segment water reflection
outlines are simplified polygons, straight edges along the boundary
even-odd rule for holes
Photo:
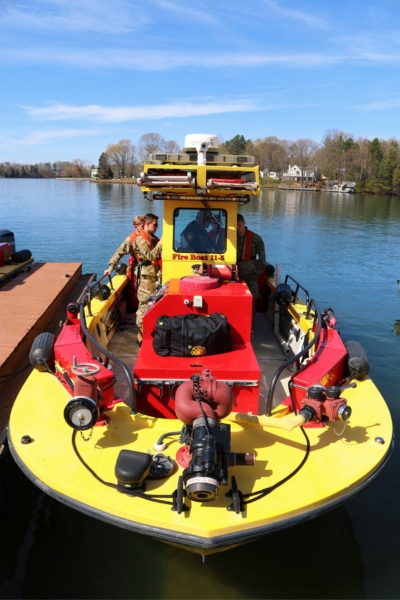
[[[282,598],[365,598],[364,569],[359,548],[351,522],[344,508],[337,509],[318,518],[229,551],[209,556],[203,569],[199,556],[138,534],[134,534],[85,516],[55,501],[35,488],[16,468],[12,475],[13,487],[10,500],[22,509],[10,513],[9,530],[14,532],[7,540],[15,551],[7,562],[0,580],[0,596],[4,598]],[[30,500],[31,510],[26,511],[26,499]]]
[[[144,537],[120,530],[75,512],[43,495],[27,480],[13,463],[0,483],[10,483],[5,505],[1,506],[2,534],[0,569],[0,597],[174,598],[334,598],[399,597],[398,575],[400,526],[399,501],[400,461],[395,448],[394,456],[376,482],[342,509],[228,552],[209,557],[202,571],[198,557]],[[321,308],[332,306],[338,319],[338,327],[345,340],[356,339],[363,345],[371,365],[371,374],[390,407],[395,427],[400,426],[398,339],[400,333],[399,298],[394,289],[399,273],[397,248],[400,237],[400,198],[266,190],[242,209],[249,228],[263,235],[269,263],[282,263],[282,274],[290,273],[309,291]],[[16,234],[17,249],[31,248],[36,262],[55,261],[83,261],[83,271],[102,273],[114,251],[131,231],[133,215],[152,212],[162,217],[162,203],[145,200],[137,186],[41,180],[4,180],[0,181],[0,208],[3,226]]]

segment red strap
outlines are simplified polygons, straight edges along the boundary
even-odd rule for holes
[[[211,181],[215,182],[226,183],[245,183],[246,181],[246,180],[241,178],[237,179],[231,179],[215,178],[211,178]]]
[[[136,229],[135,231],[130,234],[130,238],[134,254],[134,261],[137,263],[139,263],[138,257],[136,252],[135,251],[135,246],[134,242],[135,240],[139,235],[139,234]]]
[[[242,260],[245,261],[249,261],[251,257],[251,249],[253,238],[253,232],[249,230],[246,230],[245,241],[243,251]]]

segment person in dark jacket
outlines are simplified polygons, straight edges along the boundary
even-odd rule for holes
[[[246,223],[242,214],[237,214],[237,260],[239,276],[239,280],[244,280],[247,284],[253,296],[253,312],[254,310],[255,302],[258,297],[258,285],[257,281],[259,276],[266,266],[266,255],[264,242],[260,235],[251,231],[246,227]]]
[[[206,252],[214,251],[215,247],[211,239],[208,235],[207,230],[213,220],[212,212],[203,209],[199,210],[194,221],[192,221],[186,226],[181,235],[181,248],[183,251]]]

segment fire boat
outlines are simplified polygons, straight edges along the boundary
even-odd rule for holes
[[[249,287],[238,275],[236,222],[238,211],[260,193],[259,171],[252,157],[220,154],[216,135],[187,135],[183,152],[151,154],[138,181],[145,196],[164,204],[161,285],[150,298],[143,320],[143,343],[137,346],[135,316],[129,303],[135,276],[130,266],[120,262],[113,277],[107,275],[89,283],[77,301],[67,305],[66,318],[58,337],[45,331],[36,338],[30,351],[31,373],[16,398],[9,422],[9,444],[15,461],[30,480],[53,498],[93,517],[203,555],[223,551],[315,517],[350,500],[376,478],[387,463],[393,447],[393,427],[389,409],[369,375],[369,361],[358,340],[342,340],[332,307],[321,308],[295,275],[283,274],[281,266],[268,265],[258,279],[259,296],[254,303]],[[206,237],[183,236],[183,232],[202,214],[207,215]]]

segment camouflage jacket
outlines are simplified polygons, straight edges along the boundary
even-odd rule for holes
[[[124,255],[129,254],[134,257],[134,252],[131,240],[129,235],[116,251],[109,261],[109,266],[113,271]]]
[[[250,260],[247,261],[242,259],[244,253],[245,237],[237,236],[237,260],[239,271],[239,277],[242,278],[252,276],[257,277],[263,270],[266,265],[266,255],[264,242],[260,235],[253,232],[251,232],[253,235],[250,254]],[[246,227],[246,232],[250,231]]]
[[[160,267],[158,260],[156,260],[161,256],[162,242],[153,236],[149,236],[152,238],[154,247],[152,249],[150,244],[146,238],[139,235],[134,242],[134,250],[139,259],[141,276],[153,277],[157,277]]]

